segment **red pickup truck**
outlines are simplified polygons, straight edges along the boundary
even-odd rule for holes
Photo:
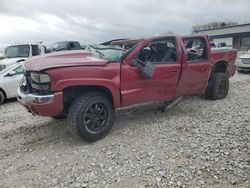
[[[80,136],[89,141],[93,141],[103,138],[111,129],[114,122],[116,108],[141,103],[160,101],[170,101],[182,96],[205,93],[206,97],[213,100],[226,98],[229,87],[229,78],[235,74],[236,66],[235,67],[236,54],[236,50],[221,50],[211,51],[209,40],[207,36],[193,35],[195,36],[172,36],[172,35],[132,40],[121,40],[115,41],[108,46],[100,45],[90,45],[85,51],[81,50],[50,53],[29,60],[24,64],[25,71],[25,75],[18,90],[18,101],[27,108],[29,112],[43,116],[50,116],[56,118],[60,118],[67,117],[71,133]]]

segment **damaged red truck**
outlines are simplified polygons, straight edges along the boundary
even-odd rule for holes
[[[109,46],[97,45],[89,46],[86,51],[79,50],[75,51],[55,52],[30,59],[25,64],[25,75],[18,90],[18,101],[27,108],[29,112],[38,115],[59,118],[67,117],[70,131],[74,135],[80,136],[89,141],[95,141],[104,137],[112,128],[114,121],[116,108],[135,104],[160,101],[170,101],[182,96],[192,95],[205,93],[206,97],[213,100],[222,99],[227,96],[229,87],[229,78],[235,74],[236,66],[235,67],[236,54],[236,50],[221,50],[211,51],[210,43],[207,36],[194,35],[196,36],[164,36],[133,40],[123,40],[113,41]]]

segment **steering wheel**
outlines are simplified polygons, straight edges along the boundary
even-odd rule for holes
[[[191,48],[189,51],[191,53],[197,53],[197,50]]]

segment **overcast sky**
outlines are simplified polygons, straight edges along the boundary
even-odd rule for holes
[[[250,22],[250,0],[0,0],[0,52],[7,44],[22,42],[33,42],[44,41],[46,45],[56,41],[65,40],[79,40],[82,44],[101,42],[115,38],[137,37],[158,34],[163,34],[171,31],[178,34],[189,34],[193,25],[207,23],[217,21],[233,21],[241,23],[246,23]]]

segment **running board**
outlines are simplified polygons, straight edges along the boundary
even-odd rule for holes
[[[178,104],[183,98],[184,97],[179,97],[176,99],[168,105],[166,106],[165,111],[166,111]]]

